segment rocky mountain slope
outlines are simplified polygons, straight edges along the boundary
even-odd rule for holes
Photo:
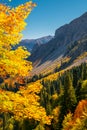
[[[42,37],[37,39],[25,39],[21,41],[19,45],[18,45],[15,47],[21,46],[25,46],[29,52],[32,52],[32,49],[34,51],[42,44],[44,44],[51,40],[53,37],[49,35],[49,36]]]
[[[46,44],[43,44],[40,46],[34,51],[29,59],[29,61],[30,59],[33,63],[34,68],[32,72],[34,74],[44,73],[48,72],[53,71],[54,68],[63,65],[61,66],[66,67],[73,64],[74,60],[81,55],[85,55],[82,53],[85,53],[87,50],[87,40],[86,42],[87,36],[87,13],[84,14],[78,18],[72,21],[68,24],[65,25],[61,27],[55,31],[55,35],[53,39]],[[68,64],[65,63],[68,62]]]

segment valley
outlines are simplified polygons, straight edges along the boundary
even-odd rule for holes
[[[28,19],[26,19],[33,9],[37,4],[30,1],[23,4],[23,0],[22,0],[18,6],[19,1],[13,1],[9,0],[6,5],[4,2],[0,2],[0,130],[87,130],[87,11],[84,14],[68,23],[66,23],[62,26],[55,30],[54,36],[49,35],[43,36],[39,38],[33,39],[22,39],[22,32],[25,28]],[[68,9],[69,14],[71,17],[71,2],[67,0],[70,4],[70,10],[67,5],[66,9],[67,2],[65,3],[60,1],[59,5],[59,1],[47,3],[40,1],[39,0],[36,15],[30,16],[34,20],[30,21],[31,25],[31,31],[35,37],[40,36],[43,34],[48,34],[49,30],[52,35],[52,27],[57,25],[57,19],[59,23],[58,11],[62,19],[63,3],[65,11]],[[76,5],[76,12],[78,7],[74,2],[73,8],[73,12]],[[24,35],[28,38],[28,25],[27,30]],[[61,12],[59,12],[60,8],[60,4],[62,8]],[[43,30],[42,34],[40,29],[44,29]],[[52,14],[54,10],[56,13]],[[82,8],[83,3],[80,7]],[[65,20],[64,13],[63,15],[63,16]],[[56,8],[53,10],[54,6]],[[56,20],[53,22],[54,18]],[[47,22],[49,25],[48,27]]]

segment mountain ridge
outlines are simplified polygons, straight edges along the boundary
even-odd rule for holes
[[[54,36],[48,35],[49,36],[40,37],[42,38],[32,39],[24,39],[21,41],[20,42],[17,46],[14,47],[17,48],[18,46],[22,46],[26,47],[27,50],[32,53],[33,47],[34,49],[34,50],[38,48],[38,46],[41,46],[39,45],[44,44],[51,40],[53,37]]]
[[[59,28],[55,31],[55,35],[53,39],[51,40],[46,44],[44,44],[37,48],[32,54],[29,59],[30,60],[33,62],[33,68],[34,66],[33,73],[34,73],[38,74],[37,73],[43,72],[44,68],[45,69],[49,70],[50,66],[52,68],[55,68],[58,63],[65,57],[63,56],[67,57],[67,55],[65,56],[66,51],[68,47],[69,46],[75,42],[76,41],[77,41],[87,35],[87,12],[85,13],[79,17],[72,21],[68,24],[66,24],[63,26]],[[54,65],[55,67],[53,67],[53,63],[54,64],[56,64],[56,65]],[[79,49],[78,51],[80,51]]]

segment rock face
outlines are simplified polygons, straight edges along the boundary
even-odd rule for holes
[[[32,53],[32,49],[34,52],[41,44],[44,44],[51,40],[53,37],[49,35],[50,36],[41,37],[43,38],[33,39],[25,39],[21,41],[19,45],[18,45],[15,47],[22,46],[26,47],[28,51]],[[34,50],[33,49],[34,47]]]
[[[47,68],[51,67],[51,68],[55,66],[55,64],[57,64],[61,59],[62,58],[67,55],[68,55],[67,47],[72,46],[72,44],[76,41],[77,41],[82,38],[86,36],[87,34],[87,13],[84,14],[78,18],[74,20],[68,24],[65,25],[61,27],[55,31],[55,35],[53,39],[48,42],[47,44],[43,44],[38,47],[38,48],[33,51],[31,57],[29,58],[33,63],[34,68],[33,73],[35,72],[36,74],[39,73],[45,69],[50,70]]]
[[[69,43],[69,42],[77,40],[83,36],[87,33],[87,25],[86,27],[87,21],[87,13],[84,14],[78,18],[74,20],[68,24],[65,25],[56,30],[55,35],[55,37],[62,39],[64,39],[64,43]]]

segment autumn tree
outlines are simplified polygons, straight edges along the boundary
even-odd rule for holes
[[[27,61],[26,62],[26,58],[31,54],[23,47],[19,47],[15,50],[12,50],[12,46],[18,44],[22,37],[21,31],[25,29],[26,24],[24,20],[25,20],[30,13],[33,8],[36,5],[31,2],[28,2],[23,5],[21,5],[15,8],[11,8],[3,4],[0,4],[0,76],[3,77],[7,75],[15,76],[16,75],[24,76],[28,75],[30,70],[32,69],[31,62]]]
[[[0,4],[0,77],[6,77],[8,74],[10,78],[17,76],[15,77],[23,76],[27,76],[29,75],[29,71],[32,69],[32,65],[31,62],[27,61],[26,58],[31,54],[23,47],[19,47],[15,50],[12,49],[12,47],[19,43],[22,37],[22,33],[21,35],[22,30],[24,30],[26,25],[25,20],[32,10],[33,8],[36,4],[35,4],[31,2],[26,2],[26,3],[15,8],[11,8],[3,4]],[[37,83],[36,84],[32,84],[28,86],[28,85],[24,87],[20,88],[20,90],[15,93],[10,91],[5,91],[7,90],[0,89],[0,114],[4,115],[3,116],[3,130],[6,128],[5,124],[8,124],[7,129],[14,128],[11,123],[6,123],[11,119],[13,119],[17,121],[25,123],[24,122],[24,120],[32,120],[39,122],[43,122],[43,124],[50,124],[50,118],[47,116],[44,108],[40,106],[39,101],[39,97],[38,95],[42,87],[41,84]],[[6,114],[8,114],[10,115],[9,119],[6,118]],[[18,130],[21,128],[17,128]]]
[[[62,125],[63,126],[62,130],[71,130],[73,124],[72,117],[73,119],[73,114],[72,113],[68,113],[64,118]]]
[[[61,130],[87,130],[87,100],[81,100],[78,104],[74,113],[74,116],[72,113],[68,113],[64,118],[62,125],[63,125],[63,129]]]
[[[40,98],[39,97],[38,95],[35,95],[39,93],[42,88],[41,84],[38,82],[33,84],[32,84],[24,88],[21,88],[20,91],[16,92],[17,93],[1,90],[0,91],[0,113],[9,113],[11,116],[12,117],[16,120],[23,122],[23,120],[27,119],[30,120],[34,119],[34,120],[39,122],[43,122],[43,124],[50,124],[51,118],[50,116],[46,116],[46,113],[44,108],[40,106],[39,102],[38,102]],[[4,119],[4,117],[2,118],[6,121],[3,122],[5,123],[8,121]]]

